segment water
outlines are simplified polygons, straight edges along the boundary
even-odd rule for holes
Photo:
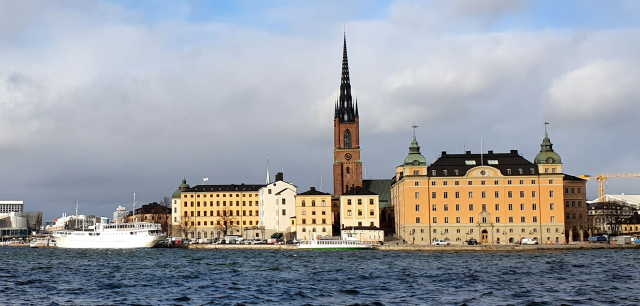
[[[106,250],[33,249],[21,247],[2,247],[0,270],[0,304],[75,305],[268,305],[528,305],[640,305],[640,274],[636,271],[640,261],[640,250],[591,250],[587,251],[448,253],[373,251],[186,250],[182,249]]]

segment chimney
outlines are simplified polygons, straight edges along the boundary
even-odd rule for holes
[[[278,181],[283,181],[283,172],[278,172],[276,175],[275,179],[276,183]]]
[[[315,191],[316,190],[315,187],[310,187],[310,191]]]
[[[446,151],[442,151],[441,154],[442,157],[446,156],[447,152],[446,154]]]
[[[466,151],[465,153],[468,155],[472,154],[471,153],[471,151]]]
[[[516,150],[510,150],[510,153],[516,155],[518,155],[518,151]]]
[[[488,155],[492,155],[493,154],[493,150],[489,150],[487,154]]]

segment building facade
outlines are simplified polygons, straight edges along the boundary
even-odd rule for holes
[[[297,186],[283,180],[283,173],[276,173],[275,182],[266,185],[259,190],[259,226],[265,231],[265,235],[268,237],[277,232],[286,233],[292,232],[291,223],[291,218],[295,216],[296,211],[295,202],[295,196],[297,193]]]
[[[570,175],[565,175],[563,179],[565,215],[565,232],[569,241],[584,241],[588,236],[588,206],[586,196],[586,180]]]
[[[357,103],[353,103],[352,98],[347,55],[346,38],[346,34],[344,40],[342,70],[340,89],[340,94],[335,106],[334,119],[334,162],[333,166],[334,184],[334,195],[342,195],[350,189],[358,186],[362,186],[362,164],[360,155],[359,136],[359,119]]]
[[[296,228],[296,235],[298,240],[312,240],[314,232],[318,236],[333,236],[331,220],[331,194],[322,192],[315,189],[314,186],[308,191],[295,195],[296,213],[295,221],[292,221]]]
[[[414,136],[408,155],[403,164],[397,167],[395,180],[391,188],[391,197],[394,209],[396,232],[406,243],[429,243],[436,239],[448,241],[455,245],[472,238],[484,243],[517,243],[523,238],[535,239],[541,243],[558,243],[565,242],[564,206],[562,165],[559,158],[546,159],[540,163],[534,164],[525,159],[515,150],[505,153],[472,154],[469,150],[463,154],[450,154],[444,151],[432,165],[427,165]],[[550,143],[546,134],[542,151],[549,157]]]
[[[24,212],[24,202],[22,201],[0,201],[0,214],[11,213],[11,212],[22,213]]]
[[[179,235],[181,232],[181,228],[183,227],[181,222],[182,218],[182,204],[181,206],[182,200],[181,193],[186,190],[190,188],[189,183],[188,185],[184,176],[182,182],[176,191],[172,194],[171,205],[172,214],[171,215],[171,222],[170,231],[171,235]]]
[[[180,217],[177,219],[182,235],[192,239],[209,239],[224,236],[224,231],[228,235],[237,235],[244,236],[247,229],[258,229],[259,223],[259,190],[266,185],[230,184],[232,185],[199,185],[180,191]],[[262,237],[244,237],[248,238],[264,238]]]
[[[341,206],[340,219],[341,235],[343,238],[349,236],[358,238],[362,241],[384,241],[384,232],[380,227],[380,199],[379,195],[363,187],[355,187],[344,194],[340,196],[340,208]]]

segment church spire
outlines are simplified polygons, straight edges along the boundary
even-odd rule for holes
[[[343,52],[342,71],[341,75],[340,92],[337,112],[336,113],[334,118],[338,119],[342,122],[354,122],[356,117],[354,106],[352,101],[351,88],[349,73],[347,50],[346,39],[346,32],[344,36]]]
[[[266,181],[266,185],[269,185],[270,184],[270,180],[269,165],[269,157],[267,157],[267,166]]]

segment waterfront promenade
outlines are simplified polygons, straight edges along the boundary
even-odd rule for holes
[[[372,250],[395,251],[414,251],[437,252],[484,252],[507,251],[545,251],[582,250],[611,249],[640,249],[640,244],[611,245],[607,244],[576,244],[554,245],[502,245],[498,244],[476,245],[471,246],[467,245],[454,245],[444,246],[422,245],[411,245],[406,244],[402,245],[375,245]],[[297,249],[297,245],[268,245],[264,244],[260,245],[228,244],[195,244],[188,245],[188,249],[216,249],[224,250],[243,249],[266,250],[293,250]]]

